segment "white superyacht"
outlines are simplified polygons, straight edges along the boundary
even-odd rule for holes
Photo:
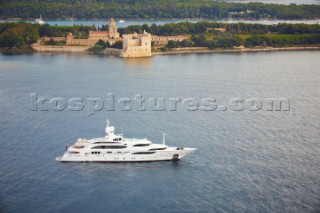
[[[40,18],[39,19],[35,19],[35,23],[38,24],[43,25],[44,23],[43,18],[42,20],[42,16],[40,13]]]
[[[60,157],[56,157],[56,161],[67,162],[137,162],[156,161],[175,160],[179,160],[187,154],[197,149],[196,148],[170,147],[165,145],[165,133],[163,136],[163,144],[155,144],[146,139],[132,139],[124,138],[122,134],[116,134],[114,126],[110,126],[110,123],[107,119],[107,125],[105,130],[106,136],[102,138],[84,139],[79,139],[75,144],[70,147],[66,147],[67,150],[64,155]]]

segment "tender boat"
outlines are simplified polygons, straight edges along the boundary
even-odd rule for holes
[[[163,134],[163,144],[155,144],[145,138],[146,139],[132,139],[126,138],[121,134],[116,134],[114,126],[110,126],[110,123],[107,119],[107,125],[105,130],[106,136],[101,138],[85,139],[79,139],[75,144],[70,147],[66,146],[67,151],[60,157],[56,157],[55,161],[68,162],[135,162],[160,161],[179,160],[187,154],[196,150],[196,148],[170,147],[165,145],[165,134]]]

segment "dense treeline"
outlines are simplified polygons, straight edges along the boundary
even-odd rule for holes
[[[30,52],[32,51],[31,44],[36,42],[39,37],[39,25],[35,25],[28,23],[22,22],[18,22],[20,23],[0,23],[0,49],[5,52],[20,52],[18,51],[26,52]]]
[[[221,35],[217,35],[213,36],[209,34],[210,35],[192,35],[190,41],[169,41],[165,47],[160,48],[160,50],[165,51],[171,48],[192,47],[207,47],[210,49],[229,49],[238,46],[242,45],[248,48],[259,46],[264,47],[284,47],[301,46],[320,45],[320,34],[313,34],[291,35],[281,35],[277,34],[273,35],[246,35],[246,36],[227,34]]]
[[[250,36],[247,38],[243,40],[243,45],[247,47],[262,46],[283,47],[301,45],[309,45],[320,44],[320,34],[310,34],[306,35],[304,34],[302,35],[258,35]]]
[[[150,26],[146,24],[142,25],[132,25],[125,28],[119,28],[118,31],[122,34],[127,34],[137,32],[141,33],[145,30],[150,33],[156,35],[175,35],[192,34],[196,34],[205,33],[211,29],[218,28],[225,28],[227,32],[234,34],[292,34],[320,34],[320,25],[316,24],[311,25],[307,24],[289,24],[283,23],[276,25],[251,24],[243,23],[232,23],[210,22],[199,22],[195,23],[185,22],[181,22],[179,23],[171,23],[160,25],[153,24]],[[101,27],[106,28],[106,25]]]
[[[93,26],[77,26],[79,25],[71,26],[51,26],[47,24],[43,25],[40,25],[39,28],[39,33],[40,37],[45,37],[43,36],[51,37],[55,37],[66,36],[70,31],[75,37],[76,38],[84,38],[84,39],[88,38],[88,34],[89,30],[95,30],[97,29]]]
[[[40,13],[45,18],[68,18],[72,17],[80,19],[85,19],[102,18],[106,19],[111,17],[122,18],[150,19],[151,18],[210,18],[214,19],[231,18],[252,18],[256,19],[263,18],[290,19],[311,19],[320,17],[320,5],[294,5],[296,4],[287,5],[252,3],[247,4],[218,2],[207,0],[117,0],[68,0],[64,1],[54,0],[2,0],[0,4],[0,18],[12,18],[16,17],[23,18],[33,18],[38,17]]]

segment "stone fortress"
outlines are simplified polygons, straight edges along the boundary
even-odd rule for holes
[[[133,57],[150,57],[152,56],[151,51],[151,34],[144,31],[143,34],[136,34],[138,33],[130,34],[126,34],[122,36],[123,40],[123,46],[122,51],[120,55],[120,57],[128,58]]]
[[[151,48],[151,42],[157,46],[162,46],[167,44],[169,40],[177,41],[181,41],[189,38],[185,36],[153,36],[145,31],[141,34],[136,33],[130,34],[123,34],[122,39],[117,31],[114,19],[112,17],[109,21],[108,30],[110,31],[89,31],[89,35],[88,39],[75,39],[70,31],[66,37],[43,37],[39,39],[37,43],[32,46],[39,51],[49,51],[47,45],[44,45],[46,41],[52,40],[57,41],[64,41],[68,45],[64,47],[60,47],[60,49],[62,48],[67,52],[69,47],[70,50],[79,49],[82,51],[86,50],[92,47],[100,40],[107,42],[111,45],[118,41],[123,41],[123,47],[120,53],[120,57],[126,58],[139,57],[152,57]],[[57,50],[58,52],[59,47],[51,48],[52,51]],[[75,52],[74,50],[69,52]]]

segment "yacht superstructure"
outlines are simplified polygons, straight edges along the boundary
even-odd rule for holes
[[[139,162],[152,161],[175,160],[179,160],[187,154],[197,149],[195,148],[173,147],[166,146],[164,135],[163,138],[163,144],[155,144],[145,138],[146,139],[132,139],[126,138],[121,134],[116,134],[114,126],[110,126],[110,123],[107,119],[107,125],[105,130],[106,136],[101,138],[85,139],[79,139],[73,146],[67,147],[67,150],[63,156],[55,158],[57,161],[68,162]]]

